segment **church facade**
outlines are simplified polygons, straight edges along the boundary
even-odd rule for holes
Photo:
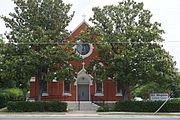
[[[47,82],[43,87],[42,100],[47,101],[93,101],[103,101],[109,103],[113,103],[124,98],[122,96],[122,91],[118,82],[115,81],[110,79],[107,80],[97,81],[92,78],[94,77],[87,73],[86,68],[88,67],[88,63],[95,57],[97,56],[97,52],[95,46],[91,44],[84,44],[83,45],[81,41],[78,41],[78,44],[73,47],[73,49],[76,49],[77,53],[78,54],[83,58],[83,62],[79,63],[80,62],[74,62],[70,63],[74,66],[75,66],[83,68],[78,72],[77,71],[75,78],[77,79],[73,82],[70,82],[66,80],[62,81],[58,81],[54,80],[51,82]],[[36,77],[32,77],[30,81],[30,98],[33,99],[37,99],[38,95],[38,81]],[[69,38],[70,42],[72,40],[79,35],[81,31],[85,30],[88,26],[88,25],[84,20],[74,31],[70,36]]]

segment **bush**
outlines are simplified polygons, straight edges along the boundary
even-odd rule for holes
[[[8,102],[7,107],[8,111],[17,112],[65,112],[67,108],[67,104],[63,102],[59,102],[55,101],[51,102],[37,102],[21,101],[10,101],[12,102]]]
[[[162,105],[164,101],[126,101],[122,102],[117,102],[114,106],[114,111],[132,112],[154,112]],[[180,112],[180,100],[172,100],[168,101],[161,109],[160,112]]]
[[[98,108],[97,111],[98,112],[109,112],[110,111],[108,106],[102,106]]]
[[[2,108],[6,106],[7,102],[8,99],[6,98],[7,97],[0,94],[0,108]]]
[[[17,88],[9,88],[4,90],[3,89],[3,93],[7,96],[10,97],[17,98],[21,96],[23,96],[23,91],[21,89]]]
[[[8,101],[12,101],[19,100],[21,97],[22,99],[23,94],[22,90],[17,88],[10,88],[6,89],[0,90],[0,108],[2,108],[6,106]]]

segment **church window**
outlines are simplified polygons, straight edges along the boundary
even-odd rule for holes
[[[102,81],[98,80],[96,82],[96,93],[103,93],[103,85]]]
[[[70,81],[68,80],[64,80],[64,93],[70,93]]]

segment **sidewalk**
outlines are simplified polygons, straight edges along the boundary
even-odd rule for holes
[[[74,111],[72,112],[0,112],[0,116],[8,116],[6,115],[11,116],[32,116],[36,117],[40,116],[47,117],[99,117],[108,116],[106,117],[111,116],[180,116],[180,112],[178,113],[158,113],[154,115],[153,113],[133,112],[100,112],[84,111]]]

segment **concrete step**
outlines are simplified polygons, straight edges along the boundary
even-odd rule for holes
[[[97,110],[99,106],[93,103],[90,102],[92,101],[78,101],[80,102],[76,101],[68,101],[67,104],[68,111],[96,111]]]

